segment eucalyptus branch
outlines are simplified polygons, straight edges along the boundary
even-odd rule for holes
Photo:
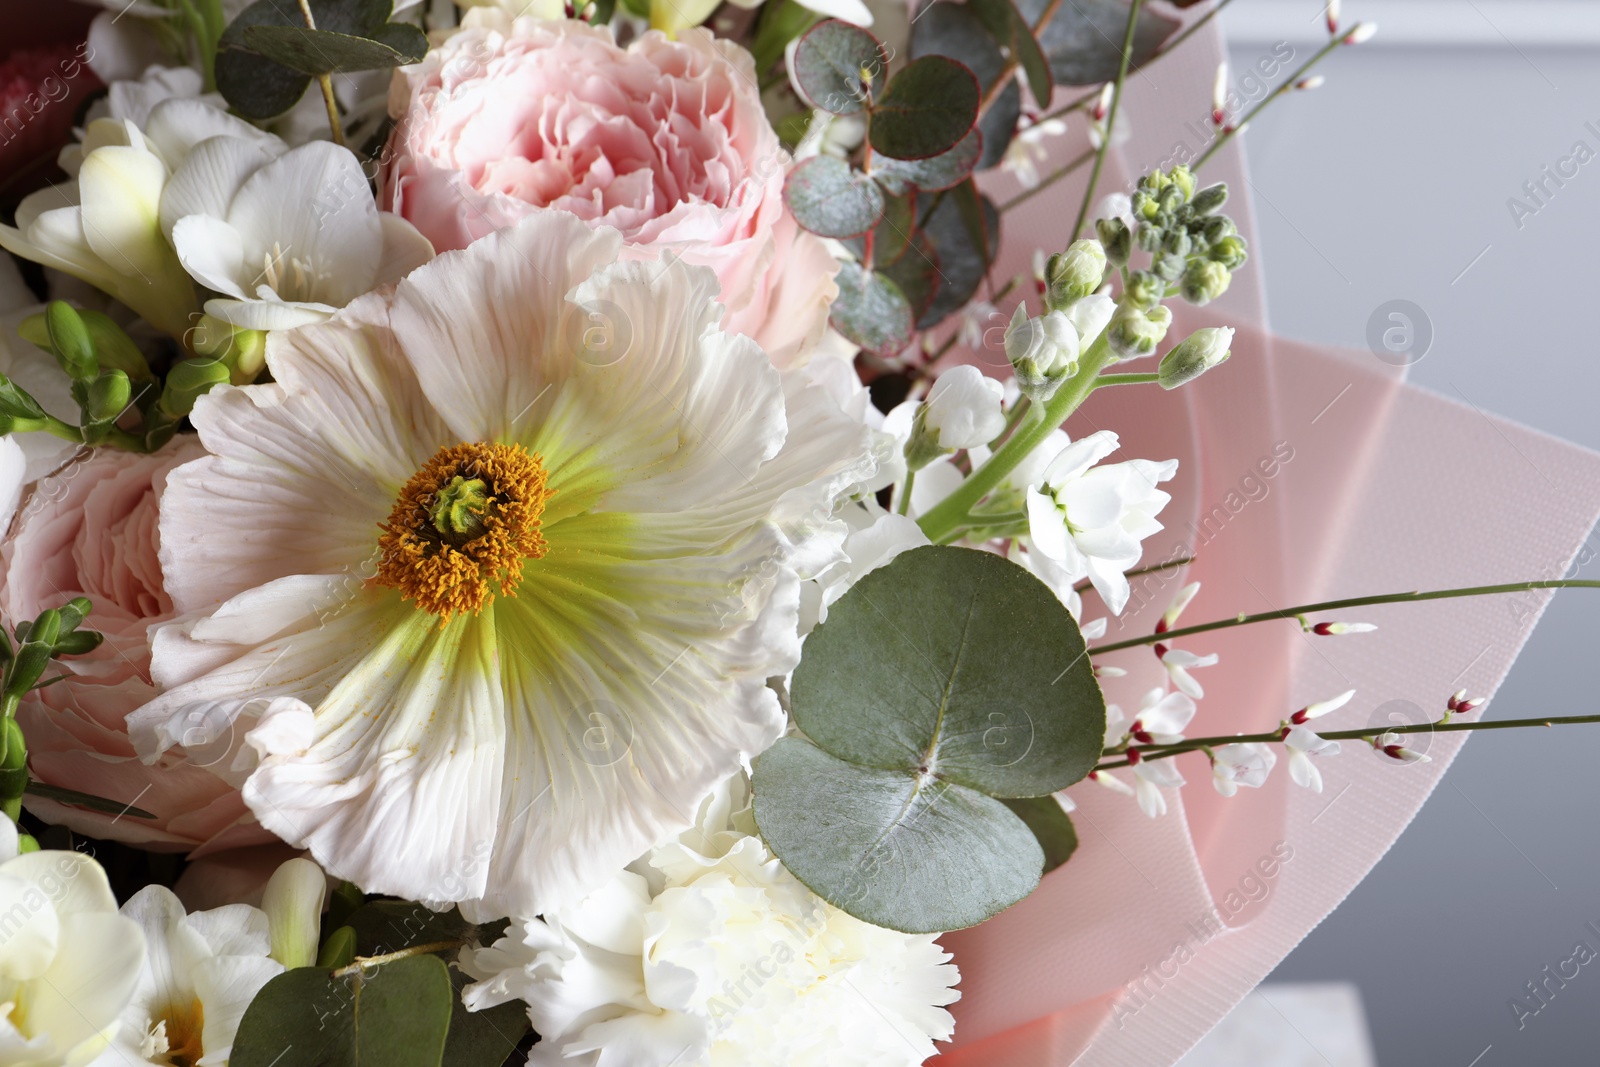
[[[1191,635],[1269,621],[1291,620],[1303,623],[1303,616],[1313,613],[1395,603],[1408,603],[1509,593],[1568,588],[1600,588],[1600,580],[1580,579],[1558,579],[1425,591],[1396,592],[1312,603],[1280,610],[1251,614],[1241,614],[1236,617],[1184,627],[1118,641],[1091,649],[1092,655],[1179,639]]]
[[[369,957],[356,957],[352,963],[331,972],[332,977],[345,977],[362,973],[366,968],[379,966],[405,958],[463,947],[468,942],[459,939],[431,942],[413,946],[393,952]]]
[[[329,121],[331,136],[334,143],[342,147],[346,144],[330,74],[324,73],[316,76],[324,101]],[[308,29],[317,29],[314,17],[309,5],[309,0],[298,0],[302,15]]]
[[[1403,734],[1476,731],[1600,723],[1600,714],[1589,715],[1482,721],[1442,721],[1329,731],[1316,731],[1323,740],[1367,740],[1387,734]],[[1283,741],[1285,730],[1281,727],[1270,731],[1253,734],[1227,735],[1188,739],[1169,745],[1131,746],[1129,751],[1137,754],[1137,759],[1124,758],[1097,764],[1095,771],[1106,770],[1152,760],[1239,743],[1271,743]]]
[[[1069,235],[1069,240],[1076,240],[1092,203],[1106,155],[1109,150],[1130,64],[1135,34],[1143,0],[1132,0],[1121,53],[1119,68],[1112,99],[1109,105],[1099,147],[1094,158],[1094,165],[1076,218]]]

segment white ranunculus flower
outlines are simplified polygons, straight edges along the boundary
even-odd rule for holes
[[[285,968],[269,957],[268,917],[258,909],[242,903],[187,915],[177,896],[163,886],[149,885],[137,893],[122,907],[121,914],[137,923],[144,933],[146,955],[133,999],[122,1014],[122,1025],[102,1067],[145,1063],[157,1067],[179,1064],[197,1067],[225,1067],[244,1011],[263,986]]]
[[[702,801],[696,826],[678,839],[655,848],[580,902],[513,925],[494,946],[464,950],[459,966],[478,981],[463,993],[473,1011],[521,999],[541,1039],[528,1058],[532,1067],[914,1067],[935,1054],[934,1041],[949,1039],[954,1023],[944,1006],[958,999],[956,969],[932,935],[909,935],[869,925],[822,901],[789,873],[760,840],[750,811],[748,782],[741,772]]]
[[[544,212],[418,269],[395,287],[360,298],[330,321],[270,335],[266,358],[274,383],[209,392],[192,417],[211,456],[173,471],[163,512],[162,559],[167,589],[184,621],[157,634],[152,671],[167,691],[129,720],[135,742],[148,757],[177,742],[196,708],[230,716],[260,763],[219,761],[263,823],[338,877],[410,899],[461,901],[473,916],[530,915],[571,903],[652,844],[685,827],[704,791],[781,734],[785,716],[767,681],[798,662],[799,585],[841,558],[837,498],[873,475],[872,433],[797,372],[779,373],[753,341],[717,329],[716,276],[683,263],[619,262],[620,234]]]
[[[1121,612],[1131,592],[1124,572],[1135,565],[1142,555],[1142,540],[1163,528],[1155,518],[1171,497],[1155,485],[1171,479],[1177,471],[1178,460],[1158,462],[1139,460],[1096,466],[1119,446],[1116,433],[1100,430],[1062,448],[1044,470],[1040,482],[1028,490],[1026,501],[1032,547],[1060,564],[1074,580],[1088,576],[1113,615]]]
[[[99,1055],[119,1032],[120,1018],[133,996],[146,949],[139,924],[119,914],[104,871],[89,855],[67,851],[37,851],[19,855],[16,827],[9,819],[0,818],[0,997],[0,1067],[80,1067]]]
[[[170,234],[179,259],[190,276],[223,296],[206,301],[205,312],[241,328],[262,330],[285,329],[320,321],[365,292],[397,280],[433,257],[433,247],[408,221],[377,208],[359,161],[348,149],[320,140],[277,153],[241,139],[218,138],[197,147],[189,163],[175,173],[163,203],[163,220],[171,219]]]

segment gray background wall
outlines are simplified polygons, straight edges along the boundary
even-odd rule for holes
[[[1345,20],[1374,19],[1381,31],[1373,45],[1339,51],[1324,63],[1325,87],[1278,102],[1248,131],[1247,142],[1273,326],[1285,335],[1363,348],[1371,313],[1388,300],[1403,298],[1422,306],[1434,330],[1432,349],[1411,369],[1414,382],[1593,448],[1600,444],[1600,3],[1550,0],[1345,0]],[[1600,959],[1587,966],[1521,1027],[1507,1003],[1584,941],[1600,951],[1600,885],[1600,731],[1600,726],[1476,736],[1398,844],[1349,899],[1278,968],[1274,980],[1348,979],[1359,983],[1383,1067],[1600,1063]],[[1506,717],[1600,711],[1600,593],[1568,590],[1557,597],[1488,714]],[[1277,40],[1319,44],[1321,0],[1240,0],[1224,16],[1237,70]],[[1581,142],[1597,154],[1537,205],[1523,190]],[[1515,221],[1507,201],[1514,196],[1538,210]]]

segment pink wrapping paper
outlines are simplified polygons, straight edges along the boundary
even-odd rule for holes
[[[1370,355],[1276,339],[1266,330],[1259,248],[1222,301],[1179,316],[1173,338],[1205,323],[1239,326],[1230,363],[1180,392],[1117,388],[1096,396],[1069,428],[1075,436],[1102,426],[1121,433],[1125,456],[1182,459],[1163,533],[1147,542],[1146,561],[1197,554],[1188,570],[1136,581],[1133,602],[1111,637],[1147,633],[1174,592],[1190,579],[1204,584],[1184,623],[1341,596],[1560,576],[1600,516],[1600,457],[1404,384],[1399,374]],[[1319,760],[1326,784],[1321,795],[1291,785],[1282,759],[1266,787],[1225,800],[1214,793],[1203,755],[1179,757],[1188,785],[1163,818],[1148,820],[1131,801],[1087,782],[1073,789],[1081,848],[1033,896],[979,928],[945,936],[963,973],[951,1067],[1158,1067],[1175,1062],[1257,984],[1361,880],[1413,817],[1467,735],[1426,737],[1431,763],[1399,766],[1347,741],[1343,755]],[[1268,730],[1293,709],[1353,687],[1357,698],[1320,724],[1331,730],[1366,725],[1379,709],[1435,717],[1455,688],[1493,694],[1549,597],[1532,594],[1365,609],[1349,617],[1380,624],[1378,634],[1314,639],[1285,621],[1190,638],[1180,647],[1222,654],[1222,665],[1198,673],[1207,691],[1191,734]],[[1221,40],[1206,32],[1129,83],[1132,137],[1109,162],[1102,190],[1127,189],[1127,176],[1199,153]],[[1008,216],[998,277],[1027,270],[1034,245],[1063,248],[1082,187],[1065,183]],[[1106,686],[1108,699],[1128,706],[1165,676],[1147,648],[1107,658],[1131,674]],[[1228,209],[1247,236],[1252,232],[1243,159],[1230,148],[1206,166],[1202,181],[1227,180],[1235,193]],[[1081,126],[1055,146],[1057,162],[1081,150]],[[963,357],[999,369],[1005,361],[997,346]],[[985,183],[1001,199],[1015,191],[1007,177],[994,174]]]

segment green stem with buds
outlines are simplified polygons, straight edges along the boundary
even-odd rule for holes
[[[1261,113],[1269,104],[1291,91],[1313,67],[1342,43],[1345,36],[1341,34],[1333,37],[1304,64],[1252,108],[1237,122],[1219,136],[1195,162],[1190,169],[1196,172],[1218,151]]]
[[[1402,734],[1473,731],[1600,723],[1600,714],[1469,722],[1464,721],[1419,723],[1382,727],[1368,727],[1337,731],[1316,731],[1325,740],[1366,740],[1386,734]],[[1283,728],[1254,734],[1228,735],[1189,739],[1170,745],[1132,746],[1138,752],[1141,762],[1238,743],[1271,743],[1283,740]],[[1123,758],[1098,764],[1094,770],[1105,770],[1129,765],[1129,759]]]
[[[1131,384],[1151,384],[1159,381],[1159,375],[1155,373],[1121,373],[1117,374],[1101,374],[1094,383],[1096,388],[1108,386]]]
[[[1119,69],[1111,102],[1108,108],[1100,145],[1095,156],[1094,165],[1077,215],[1068,240],[1076,240],[1092,203],[1106,155],[1110,147],[1117,114],[1124,91],[1124,85],[1130,64],[1135,35],[1143,0],[1131,0],[1120,60]]]
[[[1307,604],[1281,610],[1250,614],[1241,614],[1235,617],[1122,640],[1090,649],[1092,655],[1174,640],[1192,635],[1262,622],[1280,620],[1291,620],[1304,623],[1303,616],[1313,613],[1395,603],[1406,603],[1565,588],[1600,588],[1600,580],[1580,579],[1556,579],[1426,591],[1413,591],[1373,595]]]
[[[929,540],[939,544],[961,527],[974,524],[970,511],[1076,410],[1093,389],[1100,372],[1114,357],[1103,331],[1080,360],[1078,373],[1064,383],[1055,396],[1040,409],[1040,418],[1025,420],[1001,447],[951,494],[918,520]]]

